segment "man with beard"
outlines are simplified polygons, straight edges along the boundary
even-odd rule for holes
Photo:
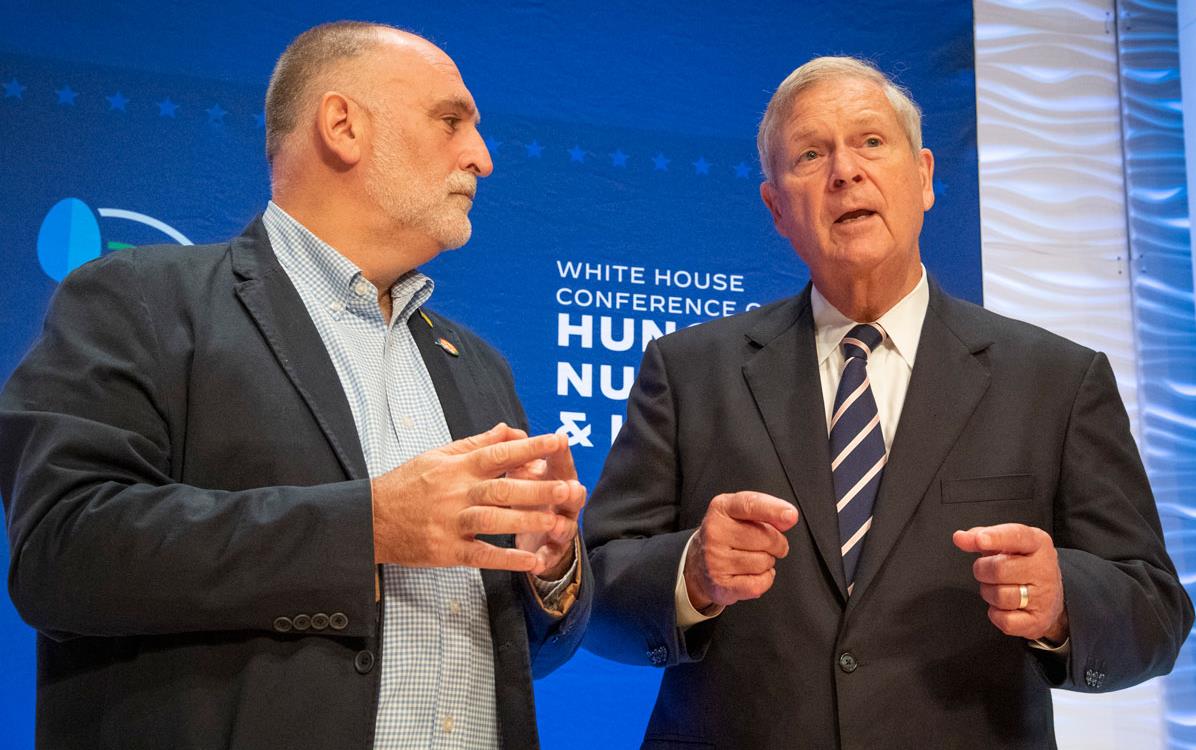
[[[530,676],[547,673],[572,655],[588,616],[589,574],[577,540],[577,515],[585,499],[563,436],[529,436],[506,362],[478,337],[425,307],[434,285],[417,267],[468,240],[476,180],[492,172],[475,105],[450,57],[420,37],[381,25],[343,22],[313,28],[296,39],[278,60],[267,94],[265,127],[274,199],[243,235],[219,246],[142,248],[113,253],[74,272],[56,294],[42,335],[0,396],[0,479],[10,526],[12,600],[39,634],[38,747],[282,748],[533,747],[537,742]]]
[[[877,70],[853,58],[818,58],[795,70],[774,93],[759,130],[763,199],[777,228],[808,266],[813,283],[795,297],[651,342],[629,400],[628,419],[612,449],[584,523],[595,575],[595,611],[586,647],[620,660],[667,667],[644,743],[648,748],[1053,748],[1051,687],[1093,692],[1119,689],[1170,670],[1192,624],[1192,606],[1163,545],[1159,516],[1105,355],[951,297],[928,278],[918,249],[923,217],[933,204],[933,154],[922,146],[920,114],[912,99]]]

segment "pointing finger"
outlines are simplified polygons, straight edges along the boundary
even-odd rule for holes
[[[968,552],[978,552],[984,554],[1004,553],[1009,554],[1032,554],[1051,542],[1049,535],[1040,529],[1022,524],[1008,523],[993,526],[975,527],[966,531],[958,531],[953,534],[953,543],[962,550]]]
[[[732,518],[743,521],[756,521],[769,524],[779,531],[786,531],[798,521],[798,510],[791,504],[779,498],[759,492],[745,491],[721,496],[724,512]]]

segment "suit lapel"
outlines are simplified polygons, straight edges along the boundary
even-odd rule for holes
[[[924,497],[931,482],[989,386],[989,371],[974,355],[989,345],[981,336],[960,328],[966,316],[951,314],[951,302],[932,281],[929,307],[924,321],[913,372],[875,506],[872,526],[865,540],[849,608],[862,597]]]
[[[432,381],[452,439],[457,440],[476,434],[491,425],[479,426],[473,413],[467,407],[463,393],[475,393],[479,390],[471,374],[467,359],[470,353],[464,350],[458,334],[438,316],[434,320],[434,326],[430,326],[418,312],[409,317],[408,326]]]
[[[807,525],[828,573],[845,599],[846,595],[830,466],[829,447],[814,337],[814,328],[808,286],[791,307],[782,307],[748,336],[761,347],[743,367],[743,373],[801,511],[801,522]]]
[[[464,349],[456,332],[440,316],[431,316],[435,325],[430,326],[418,312],[410,317],[408,325],[433,383],[452,439],[458,440],[483,431],[492,425],[478,425],[476,411],[469,409],[463,393],[478,394],[481,390],[469,366],[470,353]],[[492,627],[495,633],[507,637],[512,628],[502,626],[503,612],[515,611],[511,591],[511,573],[499,570],[481,570],[481,575],[488,602]],[[514,547],[514,534],[478,536],[482,540],[499,547]]]
[[[280,365],[299,393],[332,446],[348,477],[354,479],[368,478],[368,472],[351,410],[339,377],[316,328],[301,299],[275,257],[260,217],[231,244],[233,271],[240,279],[235,286],[236,293],[262,333]]]

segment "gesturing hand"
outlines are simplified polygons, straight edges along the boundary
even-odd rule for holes
[[[989,604],[988,617],[1004,634],[1033,640],[1044,639],[1059,645],[1068,638],[1069,630],[1057,553],[1050,536],[1044,530],[1020,524],[1010,523],[953,532],[953,543],[961,550],[982,555],[973,563],[973,575],[980,585],[980,596]]]
[[[758,492],[744,491],[716,496],[709,505],[700,527],[689,547],[684,567],[684,576],[690,601],[699,611],[713,604],[726,606],[741,600],[757,598],[770,588],[775,578],[775,561],[788,555],[788,542],[782,533],[795,525],[798,519],[797,509],[786,501]]]
[[[478,534],[563,534],[561,517],[545,507],[578,505],[583,502],[584,491],[576,481],[545,481],[530,479],[507,478],[503,475],[538,459],[548,459],[568,449],[565,436],[545,435],[528,438],[524,432],[500,423],[490,430],[424,453],[372,480],[375,556],[377,563],[395,563],[416,567],[442,567],[461,566],[538,573],[545,569],[545,559],[528,550],[499,548],[476,539]]]
[[[586,499],[585,488],[579,483],[571,452],[565,439],[565,447],[544,459],[538,459],[507,474],[508,478],[544,481],[566,481],[572,489],[567,500],[542,508],[556,515],[556,525],[547,532],[533,531],[516,534],[516,548],[535,553],[543,564],[543,569],[537,574],[546,579],[553,580],[561,578],[573,562],[574,541],[578,530],[578,517]]]

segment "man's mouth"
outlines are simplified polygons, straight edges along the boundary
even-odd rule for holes
[[[859,209],[847,212],[840,216],[835,222],[837,224],[845,224],[857,221],[874,215],[876,212],[866,209]]]

